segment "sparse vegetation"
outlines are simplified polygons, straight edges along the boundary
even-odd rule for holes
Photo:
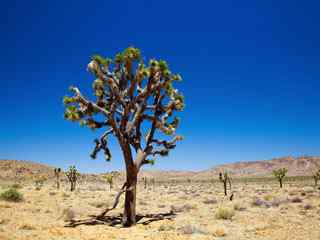
[[[224,183],[223,184],[225,197],[226,195],[227,197],[227,184],[229,184],[230,191],[232,186],[231,183],[231,179],[228,173],[225,171],[224,173],[220,172],[219,174],[219,178],[220,182]]]
[[[107,174],[106,174],[103,176],[106,181],[109,185],[109,186],[110,192],[113,186],[113,181],[114,175],[110,173],[109,173]]]
[[[55,168],[54,171],[55,178],[56,184],[56,188],[59,189],[60,187],[60,178],[61,168]]]
[[[283,181],[285,177],[288,170],[285,168],[279,168],[281,169],[274,170],[273,173],[274,177],[279,181],[280,187],[281,189],[283,186]]]
[[[42,176],[36,176],[34,182],[36,191],[37,190],[41,190],[41,188],[42,188],[44,184],[47,179],[46,177]]]
[[[0,194],[0,199],[3,200],[11,202],[19,202],[23,200],[23,195],[15,188],[10,188],[6,190]]]
[[[215,214],[215,217],[218,219],[222,219],[227,220],[232,219],[232,218],[235,214],[234,210],[232,208],[228,207],[220,206],[217,210]]]
[[[318,169],[318,171],[313,174],[313,177],[315,184],[316,187],[318,183],[319,180],[320,182],[320,169]]]
[[[78,172],[75,166],[70,166],[67,172],[66,171],[66,175],[70,183],[70,190],[71,192],[75,190],[76,189],[76,185],[78,178],[80,174]]]

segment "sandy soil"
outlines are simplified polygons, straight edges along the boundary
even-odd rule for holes
[[[69,192],[66,185],[63,189],[56,190],[52,184],[48,183],[37,191],[33,185],[28,185],[18,190],[24,194],[24,201],[16,203],[0,200],[0,240],[11,240],[15,239],[32,240],[40,239],[47,240],[52,239],[56,240],[65,239],[86,239],[90,240],[115,239],[119,240],[130,239],[215,239],[235,240],[248,239],[296,240],[300,239],[315,240],[320,239],[320,190],[313,187],[311,183],[296,182],[285,184],[284,189],[279,189],[278,185],[269,183],[263,184],[259,183],[241,184],[234,185],[234,198],[232,202],[227,198],[223,196],[222,185],[207,183],[162,184],[153,188],[144,189],[143,184],[138,186],[137,207],[137,214],[154,214],[176,212],[176,217],[171,220],[160,220],[145,224],[149,218],[142,218],[135,227],[123,228],[119,225],[111,226],[99,224],[95,225],[81,225],[75,228],[65,227],[69,219],[86,219],[91,214],[99,214],[106,206],[110,206],[116,193],[117,185],[114,190],[109,191],[107,184],[95,183],[81,184],[76,192]],[[226,209],[233,214],[232,219],[218,219],[217,214]],[[117,216],[122,212],[123,204],[119,204],[118,208],[108,215]]]

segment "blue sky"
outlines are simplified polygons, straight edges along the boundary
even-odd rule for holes
[[[217,164],[245,160],[267,159],[287,155],[320,155],[320,96],[319,92],[320,86],[320,16],[318,12],[320,4],[315,1],[228,1],[168,1],[82,1],[5,1],[0,8],[1,27],[0,62],[1,75],[0,100],[0,158],[31,160],[65,168],[75,163],[82,172],[102,172],[123,167],[122,156],[116,144],[112,143],[114,159],[106,164],[102,156],[95,160],[89,158],[95,133],[63,119],[62,97],[67,94],[69,85],[76,85],[84,91],[89,92],[93,77],[85,70],[90,57],[94,53],[111,56],[130,45],[140,48],[144,56],[164,59],[168,61],[172,70],[181,74],[185,80],[178,87],[186,96],[186,109],[182,115],[182,122],[179,132],[186,137],[169,156],[158,160],[154,168],[167,169],[201,170]]]

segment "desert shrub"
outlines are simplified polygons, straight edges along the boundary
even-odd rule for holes
[[[10,188],[19,189],[21,189],[22,188],[21,184],[15,183],[11,185]]]
[[[303,190],[305,193],[313,193],[314,192],[314,188],[310,186],[306,186],[308,187],[304,187]]]
[[[175,230],[175,227],[172,225],[166,224],[162,224],[158,229],[158,231],[171,231]]]
[[[205,204],[216,204],[217,202],[217,200],[215,199],[207,199],[202,202]]]
[[[291,201],[293,203],[301,203],[302,201],[302,199],[297,196],[297,197],[292,198]]]
[[[262,198],[266,201],[270,201],[275,197],[273,195],[269,194],[266,195]]]
[[[223,219],[225,220],[232,219],[232,218],[235,214],[234,210],[232,208],[226,207],[222,207],[218,208],[218,209],[215,215],[215,217],[218,219]]]
[[[33,230],[37,229],[33,226],[29,224],[24,224],[20,226],[19,229],[22,230]]]
[[[13,188],[9,188],[9,189],[5,191],[0,194],[0,199],[7,201],[15,202],[19,202],[23,200],[23,196],[17,189]]]
[[[254,198],[252,202],[252,206],[261,206],[265,205],[266,202],[263,200],[259,198]]]
[[[309,203],[306,204],[302,207],[306,210],[309,210],[313,208],[313,206]]]

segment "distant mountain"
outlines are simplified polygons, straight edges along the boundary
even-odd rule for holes
[[[54,168],[46,165],[44,164],[36,163],[31,161],[13,160],[0,160],[0,179],[9,180],[10,180],[23,177],[27,179],[30,179],[34,177],[43,176],[49,178],[53,177]]]
[[[193,171],[175,171],[149,170],[145,171],[143,170],[139,176],[140,179],[144,177],[153,178],[160,180],[174,180],[185,179],[187,178],[196,180],[217,178],[220,171],[227,171],[231,173],[233,177],[256,177],[271,176],[273,170],[284,167],[288,169],[288,176],[299,176],[312,175],[316,170],[320,168],[320,157],[309,156],[293,157],[289,156],[287,157],[275,158],[270,160],[252,161],[244,161],[216,166],[207,170],[197,172]],[[11,180],[18,176],[19,178],[23,177],[29,179],[40,176],[44,176],[48,178],[54,178],[53,170],[54,168],[46,165],[29,161],[5,160],[0,160],[0,179]],[[101,180],[101,176],[94,174],[83,174],[82,177],[88,180]],[[118,178],[121,181],[125,179],[125,173],[121,172]],[[61,175],[64,179],[64,174]]]
[[[310,175],[318,169],[320,168],[320,157],[307,156],[295,157],[288,156],[288,157],[275,158],[270,160],[252,161],[244,161],[228,164],[219,165],[208,170],[202,171],[197,173],[194,177],[197,178],[206,178],[210,177],[217,176],[219,172],[223,171],[227,171],[231,173],[235,177],[248,176],[255,177],[266,176],[270,176],[273,170],[284,167],[288,169],[288,176],[299,176]]]

